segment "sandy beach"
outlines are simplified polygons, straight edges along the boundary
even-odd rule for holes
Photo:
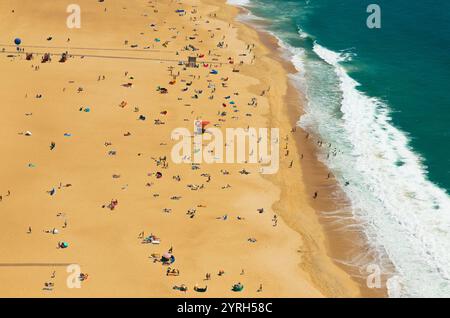
[[[274,40],[235,20],[240,9],[225,4],[224,0],[145,1],[141,0],[78,1],[81,11],[81,29],[66,27],[68,1],[3,0],[0,6],[0,54],[2,115],[0,119],[2,154],[0,161],[0,297],[344,297],[383,296],[383,291],[375,293],[334,261],[352,247],[338,236],[344,234],[329,230],[321,217],[321,211],[331,211],[342,202],[336,202],[336,186],[315,155],[315,140],[296,126],[301,110],[301,98],[288,82],[289,65],[277,57]],[[176,164],[171,159],[171,151],[176,142],[171,136],[174,129],[181,127],[193,131],[195,120],[209,121],[207,128],[279,128],[280,163],[278,173],[271,175],[260,174],[258,164]],[[79,264],[83,276],[80,288],[68,288],[68,264]],[[196,57],[197,68],[183,65],[192,56]],[[160,260],[169,253],[174,259],[165,264]],[[236,283],[245,287],[239,293],[231,290]],[[44,53],[50,53],[51,61],[41,63]],[[22,40],[18,51],[13,42],[16,37]],[[59,61],[66,51],[67,61]]]

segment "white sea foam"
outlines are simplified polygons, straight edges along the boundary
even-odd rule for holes
[[[247,6],[249,5],[251,1],[249,0],[228,0],[227,3],[232,5],[239,6]]]
[[[327,139],[323,134],[338,134],[333,146],[341,151],[327,159],[324,155],[322,159],[335,173],[352,203],[354,214],[363,224],[370,241],[375,247],[385,252],[394,265],[399,276],[392,280],[389,288],[395,285],[396,290],[390,290],[391,295],[437,297],[450,296],[450,199],[448,194],[427,179],[426,170],[419,156],[410,149],[406,135],[391,124],[388,106],[379,99],[368,96],[356,88],[361,85],[350,77],[342,65],[349,57],[348,53],[344,54],[331,51],[315,43],[313,50],[324,61],[331,66],[338,80],[341,118],[333,122],[322,121],[320,110],[312,110],[313,116],[303,116],[301,125],[310,128],[318,128],[311,126],[320,125],[321,137]],[[326,108],[331,106],[314,104],[308,107]],[[325,127],[333,124],[336,127]]]
[[[300,37],[300,38],[305,39],[311,36],[300,27],[298,25],[298,33]]]

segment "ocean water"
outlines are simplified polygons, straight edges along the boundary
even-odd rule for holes
[[[323,142],[320,158],[331,170],[351,201],[354,217],[363,224],[363,230],[373,248],[379,251],[378,265],[385,271],[386,257],[396,270],[388,272],[387,288],[391,297],[450,297],[450,181],[450,1],[442,0],[417,1],[381,0],[229,0],[232,4],[245,6],[251,12],[241,19],[264,18],[270,22],[266,30],[277,37],[282,48],[284,56],[292,61],[299,72],[291,77],[293,82],[307,97],[306,114],[299,119],[299,125],[319,137]],[[366,25],[367,5],[377,3],[381,9],[381,29],[369,29]]]

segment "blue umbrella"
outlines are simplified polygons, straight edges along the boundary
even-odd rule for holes
[[[22,42],[20,38],[16,38],[14,41],[14,42],[16,45],[20,45]]]

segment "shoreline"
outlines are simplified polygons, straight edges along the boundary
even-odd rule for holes
[[[350,204],[344,192],[337,184],[331,172],[318,158],[320,150],[316,143],[318,139],[313,133],[308,133],[298,125],[298,121],[304,112],[302,105],[307,101],[300,90],[288,79],[288,89],[284,98],[288,109],[291,126],[302,132],[294,136],[298,149],[303,149],[301,164],[303,175],[303,181],[309,194],[319,191],[320,198],[307,202],[314,208],[326,234],[326,239],[325,243],[330,257],[334,258],[337,265],[348,273],[358,283],[362,297],[387,297],[386,287],[378,289],[371,289],[367,287],[365,277],[360,275],[360,268],[341,263],[362,255],[368,255],[370,265],[370,255],[377,252],[372,251],[363,233],[355,232],[339,233],[340,229],[333,225],[333,221],[327,221],[326,213],[333,213],[333,217],[347,219],[345,226],[362,226],[352,216]],[[283,67],[287,76],[297,72],[292,62],[281,56],[281,48],[276,38],[264,29],[264,21],[236,21],[239,14],[247,13],[248,9],[241,7],[237,4],[225,4],[237,7],[240,13],[234,18],[236,22],[254,29],[257,33],[261,42],[270,52],[270,58],[280,63]],[[287,220],[288,224],[300,233],[299,227],[294,220]],[[382,277],[382,286],[386,286],[386,277]],[[324,177],[331,173],[330,179]],[[258,27],[260,22],[262,30]],[[316,282],[320,280],[318,276]]]

